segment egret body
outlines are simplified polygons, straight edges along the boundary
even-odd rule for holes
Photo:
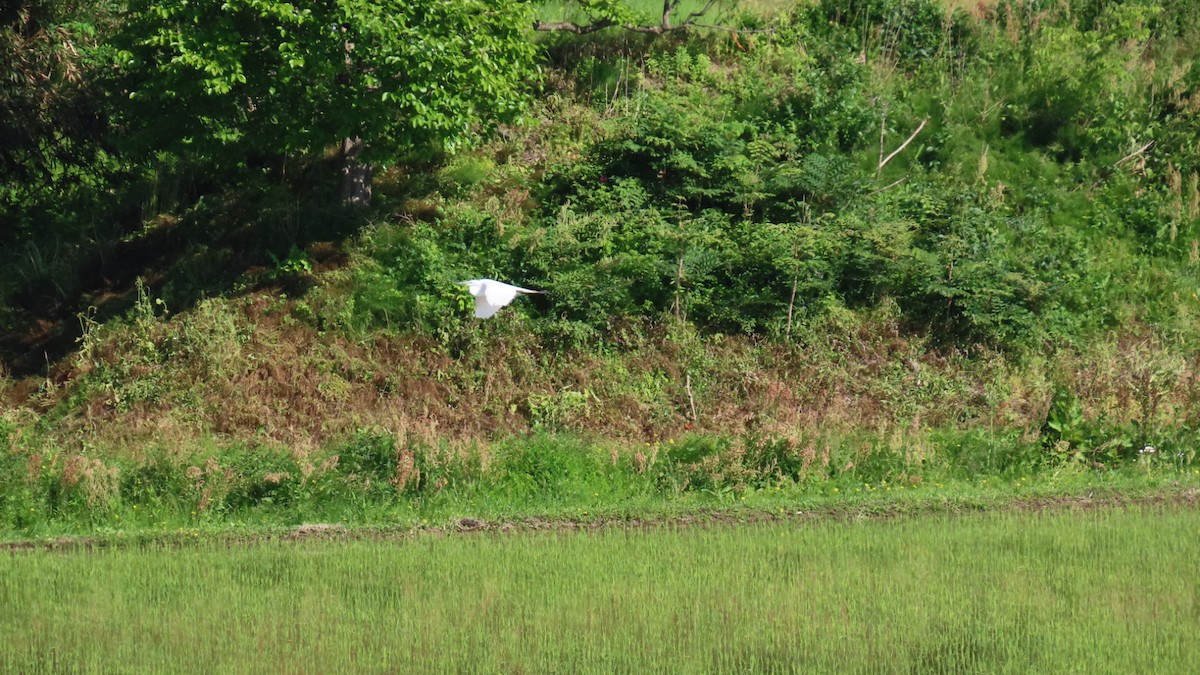
[[[459,282],[467,286],[475,301],[475,316],[479,318],[490,318],[500,309],[511,303],[520,294],[542,294],[542,291],[532,290],[485,278]]]

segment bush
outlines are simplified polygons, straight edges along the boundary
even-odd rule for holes
[[[220,493],[214,495],[219,508],[234,512],[262,508],[286,509],[292,507],[302,497],[304,474],[301,467],[289,450],[272,446],[241,446],[226,450],[222,456],[223,462],[219,465],[213,465],[212,478],[221,484]]]
[[[42,472],[43,458],[22,447],[19,442],[20,428],[0,417],[0,524],[19,530],[31,527],[45,519],[48,503],[48,484]]]
[[[972,56],[978,47],[975,27],[967,13],[956,12],[948,18],[943,4],[933,0],[823,0],[799,11],[812,32],[851,49],[859,49],[865,46],[871,56],[886,56],[913,68],[933,60],[940,55]]]
[[[535,434],[531,436],[512,437],[494,448],[494,461],[491,469],[495,472],[493,483],[507,491],[516,499],[549,499],[586,494],[605,480],[607,457],[602,457],[595,446],[579,439],[569,437]]]

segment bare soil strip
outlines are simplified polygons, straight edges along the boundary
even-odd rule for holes
[[[425,536],[459,536],[475,534],[516,534],[536,532],[575,532],[614,529],[647,529],[732,526],[751,524],[832,520],[882,520],[940,514],[951,515],[991,512],[1091,511],[1100,509],[1137,507],[1196,508],[1200,505],[1200,488],[1166,488],[1154,493],[1132,495],[1118,491],[1097,491],[1082,495],[1020,497],[1004,502],[982,504],[948,499],[942,503],[917,504],[885,503],[868,505],[830,506],[807,510],[768,511],[753,509],[716,509],[642,516],[599,516],[584,520],[530,517],[519,520],[490,521],[468,516],[445,526],[352,526],[329,523],[311,523],[284,530],[264,530],[260,532],[215,533],[200,538],[173,533],[135,533],[105,537],[82,536],[0,542],[0,552],[52,551],[72,552],[121,547],[187,547],[206,544],[251,545],[273,541],[406,541]]]

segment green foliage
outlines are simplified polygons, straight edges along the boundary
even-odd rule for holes
[[[354,438],[337,449],[338,472],[347,475],[348,479],[357,482],[363,491],[374,492],[393,490],[392,483],[396,478],[399,454],[395,445],[395,437],[390,434],[363,430],[356,434]]]
[[[835,307],[857,311],[895,302],[907,329],[934,333],[943,345],[1036,349],[1046,340],[1075,340],[1134,321],[1170,324],[1181,336],[1196,300],[1187,275],[1200,225],[1195,184],[1200,168],[1188,152],[1197,134],[1193,9],[1181,2],[1102,3],[1082,0],[1036,12],[1019,2],[948,14],[933,0],[862,0],[814,3],[757,19],[769,32],[741,35],[682,33],[656,40],[555,36],[545,101],[534,125],[508,127],[488,149],[443,160],[438,152],[477,138],[485,123],[525,110],[537,48],[528,29],[533,7],[518,2],[484,13],[471,3],[334,3],[313,9],[260,0],[134,4],[129,15],[96,36],[92,61],[118,54],[115,79],[96,79],[110,91],[122,138],[153,152],[154,169],[124,177],[113,197],[82,191],[110,209],[150,211],[211,193],[232,182],[246,185],[196,206],[187,227],[218,230],[217,220],[252,221],[264,229],[261,265],[293,297],[327,281],[305,320],[327,329],[415,331],[448,344],[463,341],[470,300],[454,282],[479,275],[510,279],[551,292],[517,309],[553,349],[615,342],[617,331],[670,318],[712,333],[790,336]],[[391,202],[354,243],[350,268],[322,277],[300,233],[331,240],[354,229],[331,213],[302,213],[290,190],[335,190],[304,176],[330,168],[305,161],[344,137],[364,137],[376,159],[391,162],[417,157],[388,192]],[[0,283],[19,306],[10,321],[40,307],[54,310],[84,289],[80,261],[98,256],[101,276],[124,224],[72,225],[24,237]],[[242,239],[196,238],[159,294],[182,310],[232,273]],[[645,5],[605,1],[575,6],[588,21],[635,22]],[[16,196],[28,224],[50,214]],[[82,212],[74,201],[49,219],[66,224]],[[882,160],[919,126],[922,130],[884,167]],[[208,174],[214,178],[184,195],[181,183]]]
[[[441,172],[441,177],[448,187],[455,190],[467,190],[484,183],[496,169],[496,164],[487,158],[465,154],[454,157],[451,161]]]
[[[1082,407],[1077,397],[1067,389],[1059,389],[1054,395],[1043,432],[1043,436],[1049,444],[1056,445],[1061,442],[1069,445],[1077,445],[1085,441],[1086,437],[1083,427],[1085,421]]]
[[[729,475],[729,470],[736,470],[736,465],[726,460],[733,444],[727,439],[697,436],[687,436],[677,442],[673,439],[660,447],[653,469],[655,479],[661,488],[673,493],[679,493],[687,490],[717,492],[724,488],[733,489],[740,486],[739,475]]]
[[[535,48],[524,34],[530,21],[527,3],[439,2],[337,2],[306,8],[272,0],[134,3],[122,30],[118,62],[130,100],[124,118],[144,143],[207,154],[318,152],[348,136],[367,139],[372,156],[393,162],[412,149],[431,145],[452,148],[471,138],[481,120],[512,115],[524,107]]]
[[[938,451],[937,456],[929,459],[929,464],[940,464],[953,475],[965,478],[984,476],[994,476],[1012,479],[1033,474],[1045,468],[1046,453],[1043,443],[1022,438],[1024,432],[1014,429],[969,429],[964,431],[944,431],[935,433],[933,442]]]
[[[1107,426],[1083,418],[1065,398],[1056,398],[1043,440],[1027,440],[1020,429],[935,430],[928,434],[891,439],[871,434],[813,434],[797,439],[755,434],[742,439],[695,434],[654,444],[621,445],[574,436],[543,433],[507,437],[486,448],[477,446],[454,449],[399,442],[396,436],[382,429],[365,429],[303,457],[277,445],[216,442],[199,454],[186,458],[168,447],[147,447],[139,456],[105,460],[80,452],[41,447],[14,422],[0,424],[0,531],[27,536],[48,531],[87,532],[128,528],[157,531],[203,523],[221,526],[239,522],[294,523],[332,518],[347,523],[394,523],[398,514],[484,511],[508,517],[515,513],[576,512],[604,502],[612,508],[625,501],[650,508],[718,505],[775,494],[790,502],[822,503],[909,491],[935,498],[943,483],[1021,485],[1030,475],[1049,482],[1061,471],[1091,472],[1092,481],[1122,475],[1190,480],[1195,470],[1195,430],[1181,429],[1149,435],[1139,434],[1139,425]]]
[[[897,194],[897,208],[908,223],[921,223],[912,234],[912,249],[902,252],[893,271],[896,286],[891,290],[911,318],[934,327],[945,338],[1003,345],[1021,344],[1032,337],[1075,333],[1083,321],[1101,321],[1104,313],[1099,312],[1087,317],[1079,316],[1081,285],[1087,283],[1089,273],[1085,247],[1070,231],[1054,230],[1038,218],[1022,217],[966,194],[949,194],[932,185],[918,184]]]
[[[1147,449],[1156,454],[1159,446],[1163,447],[1164,454],[1171,454],[1182,460],[1185,455],[1179,453],[1180,447],[1175,443],[1178,433],[1188,435],[1191,431],[1185,428],[1158,430],[1156,420],[1146,418],[1131,420],[1115,420],[1103,415],[1088,418],[1079,399],[1069,387],[1061,386],[1055,390],[1042,432],[1042,439],[1045,452],[1043,459],[1048,463],[1088,462],[1094,465],[1112,466],[1125,462],[1141,460],[1150,461],[1153,457],[1141,458]]]
[[[561,21],[572,22],[589,31],[618,27],[655,27],[661,24],[665,9],[671,24],[678,26],[694,12],[701,16],[704,9],[712,10],[699,0],[669,0],[669,8],[657,0],[557,0],[552,2],[538,3],[539,15],[552,25]]]
[[[12,527],[30,531],[45,517],[47,482],[41,471],[41,456],[29,451],[21,441],[22,429],[17,425],[0,416],[0,519]]]
[[[104,74],[97,61],[113,20],[111,4],[103,1],[67,2],[56,0],[10,3],[0,15],[0,121],[0,212],[16,216],[19,212],[52,196],[60,201],[73,195],[78,182],[89,182],[98,178],[95,171],[104,147],[107,128],[99,86]],[[36,223],[17,217],[0,225],[0,238],[12,237],[14,229],[27,232]]]
[[[207,488],[208,500],[212,498],[213,492],[225,478],[225,471],[214,460],[204,463],[204,468],[199,467],[189,472],[189,466],[183,464],[165,451],[149,452],[145,461],[138,466],[122,471],[120,491],[122,501],[129,504],[136,504],[150,512],[166,517],[170,515],[178,516],[183,514],[171,512],[187,508],[194,508],[200,504]],[[180,503],[183,496],[190,503]]]
[[[445,228],[435,228],[425,223],[378,226],[366,233],[363,244],[364,256],[354,270],[352,297],[341,320],[353,328],[364,329],[376,326],[399,330],[433,333],[448,338],[453,325],[467,315],[474,302],[465,287],[456,282],[485,275],[488,270],[470,266],[469,261],[481,259],[485,254],[477,246],[495,247],[495,221],[479,214],[465,214],[474,218],[464,218]]]
[[[826,35],[845,44],[850,49],[857,48],[896,59],[910,66],[919,66],[922,62],[937,58],[943,50],[963,50],[970,42],[972,25],[958,13],[948,20],[943,4],[935,0],[822,0],[800,11],[814,33]]]
[[[1141,52],[1150,36],[1149,24],[1162,10],[1156,5],[1110,4],[1089,31],[1070,24],[1052,25],[1041,31],[1033,44],[1023,90],[1018,98],[1025,106],[1013,106],[1006,121],[1014,132],[1018,130],[1036,145],[1047,146],[1061,158],[1077,162],[1085,153],[1120,159],[1115,153],[1137,149],[1128,145],[1139,139],[1152,137],[1153,117],[1148,109],[1129,105],[1139,94],[1137,89],[1148,84],[1137,72],[1143,67]]]
[[[138,171],[113,156],[107,99],[106,59],[111,50],[110,38],[119,17],[111,2],[38,0],[6,4],[0,15],[0,252],[0,334],[19,329],[30,315],[41,316],[58,311],[80,292],[79,262],[99,249],[102,253],[118,228],[124,206],[113,203],[126,193],[125,181]]]
[[[591,443],[575,438],[538,433],[527,437],[514,437],[500,444],[496,451],[494,484],[515,500],[546,501],[568,498],[576,498],[589,492],[594,486],[609,482],[605,465],[608,459]]]
[[[528,399],[529,414],[532,425],[535,429],[542,429],[552,431],[561,431],[568,430],[574,422],[579,422],[586,418],[589,403],[595,396],[590,390],[579,391],[567,388],[552,394],[531,394]]]

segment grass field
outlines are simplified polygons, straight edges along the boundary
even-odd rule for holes
[[[289,542],[140,549],[129,547],[70,553],[8,553],[0,565],[0,666],[3,672],[378,672],[1186,672],[1200,655],[1193,637],[1200,626],[1200,513],[1185,509],[1126,508],[1090,511],[1010,512],[855,521],[833,520],[750,526],[507,535],[422,536],[398,541]]]

